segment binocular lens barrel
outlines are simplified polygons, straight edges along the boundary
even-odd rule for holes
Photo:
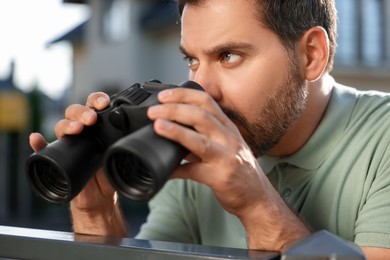
[[[60,173],[62,172],[53,164],[45,160],[38,159],[31,165],[31,169],[30,176],[32,185],[35,187],[37,193],[38,193],[47,200],[52,201],[60,201],[67,200],[70,196],[69,192],[70,190],[70,183],[66,176]]]
[[[103,157],[103,153],[100,146],[92,138],[87,138],[83,135],[66,136],[50,144],[40,151],[31,155],[26,162],[27,173],[27,177],[34,193],[39,197],[53,204],[63,204],[67,203],[77,195],[101,165],[101,161]]]
[[[133,155],[125,152],[118,152],[113,156],[111,156],[107,163],[107,167],[111,173],[112,182],[116,183],[119,189],[122,194],[127,194],[127,197],[138,200],[152,196],[156,181],[150,171],[146,168],[147,166],[141,161]]]
[[[182,160],[188,153],[186,149],[176,143],[160,137],[156,135],[153,129],[153,125],[150,124],[121,139],[115,143],[107,150],[104,161],[105,171],[112,185],[117,189],[119,193],[132,200],[148,200],[157,193],[169,178],[174,169],[179,166]]]
[[[111,96],[111,105],[104,110],[98,111],[98,120],[95,125],[85,127],[81,134],[65,136],[31,155],[26,162],[26,174],[31,187],[38,197],[53,204],[64,204],[69,202],[79,193],[100,167],[104,167],[106,175],[114,188],[124,196],[133,200],[149,200],[160,190],[174,170],[188,153],[185,148],[174,142],[156,135],[153,128],[153,124],[148,118],[146,112],[148,107],[159,103],[157,96],[160,90],[179,87],[174,85],[167,85],[154,81],[145,83],[144,89],[137,83],[127,89]],[[196,82],[187,81],[179,85],[182,87],[203,90]]]

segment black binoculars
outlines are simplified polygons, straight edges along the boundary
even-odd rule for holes
[[[42,199],[53,204],[65,204],[72,200],[83,188],[96,171],[102,166],[110,182],[119,193],[132,200],[149,200],[161,189],[175,168],[179,166],[182,160],[189,152],[180,145],[155,134],[152,123],[146,115],[148,107],[158,104],[157,95],[161,90],[180,87],[203,90],[198,84],[192,81],[187,81],[179,85],[163,84],[157,81],[150,81],[141,86],[138,82],[125,90],[111,96],[111,104],[105,109],[97,112],[98,118],[96,124],[86,127],[79,135],[68,135],[51,143],[43,149],[29,156],[26,163],[26,174],[33,191]]]

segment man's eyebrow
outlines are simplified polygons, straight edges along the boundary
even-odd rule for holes
[[[183,55],[188,56],[189,56],[188,53],[182,45],[180,45],[179,48],[180,51]]]
[[[215,46],[205,51],[206,56],[207,55],[211,55],[218,54],[229,51],[240,50],[249,50],[254,49],[254,46],[251,44],[247,43],[227,42],[226,43],[222,43]],[[183,47],[185,46],[180,45],[179,48],[181,52],[182,53],[187,56],[191,56],[188,51]]]
[[[228,42],[224,42],[226,43],[219,44],[211,48],[205,52],[208,55],[218,54],[229,51],[239,50],[243,51],[244,50],[250,50],[254,48],[254,47],[252,44],[246,43]]]

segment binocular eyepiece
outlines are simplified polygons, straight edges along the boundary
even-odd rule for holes
[[[111,96],[111,104],[105,109],[97,112],[98,118],[95,125],[85,127],[81,134],[75,135],[69,135],[51,143],[41,150],[30,155],[26,163],[26,175],[32,189],[37,196],[50,203],[57,204],[64,204],[70,202],[83,188],[96,171],[102,166],[110,182],[117,191],[126,197],[133,200],[148,200],[156,194],[165,183],[174,169],[179,166],[182,160],[189,152],[180,145],[155,134],[152,123],[148,118],[146,114],[148,107],[158,104],[157,95],[161,90],[180,87],[203,90],[198,84],[192,81],[186,81],[178,86],[165,84],[156,81],[146,82],[142,87],[138,82],[127,89]]]

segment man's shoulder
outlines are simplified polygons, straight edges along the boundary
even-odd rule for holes
[[[369,90],[363,90],[359,89],[336,82],[334,84],[334,88],[333,92],[340,96],[341,95],[351,95],[357,98],[358,99],[377,99],[377,98],[386,100],[387,98],[388,102],[390,97],[390,92],[381,91],[373,89]]]
[[[339,84],[335,84],[333,93],[334,105],[340,108],[340,113],[342,113],[349,110],[351,112],[350,117],[350,123],[360,122],[365,124],[370,123],[375,125],[379,127],[384,127],[390,123],[390,93],[383,92],[375,90],[359,90],[354,88]]]
[[[352,87],[337,83],[335,83],[333,92],[332,94],[334,98],[340,102],[342,102],[347,99],[355,99],[356,101],[355,105],[362,106],[369,106],[378,107],[383,106],[388,108],[386,109],[390,109],[389,105],[390,103],[390,92],[386,92],[375,90],[360,90]]]

